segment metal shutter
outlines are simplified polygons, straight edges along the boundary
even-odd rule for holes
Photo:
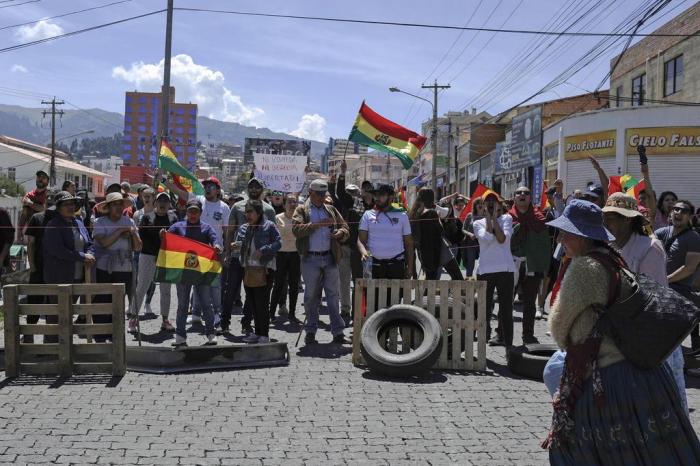
[[[700,207],[700,192],[698,188],[700,184],[700,157],[688,155],[662,155],[648,157],[649,168],[654,190],[657,195],[664,191],[674,191],[680,199],[687,199],[695,205]],[[639,161],[639,157],[630,155],[627,159],[627,173],[641,180],[641,171]]]
[[[587,159],[580,159],[578,160],[572,160],[567,162],[566,167],[567,172],[566,177],[565,189],[567,194],[571,194],[574,190],[578,189],[582,190],[586,189],[589,182],[593,182],[599,185],[600,181],[597,173],[593,168],[592,163]],[[605,173],[609,176],[617,173],[615,156],[597,159]]]

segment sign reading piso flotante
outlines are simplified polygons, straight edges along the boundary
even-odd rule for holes
[[[565,151],[564,153],[566,161],[571,160],[583,159],[590,156],[599,157],[604,157],[615,156],[616,146],[616,130],[605,131],[569,136],[565,137]]]

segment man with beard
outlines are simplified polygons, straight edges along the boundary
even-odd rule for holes
[[[47,195],[47,189],[49,182],[49,175],[43,170],[36,171],[35,189],[26,193],[23,198],[22,201],[23,208],[19,223],[19,241],[23,242],[24,228],[31,218],[33,214],[44,211],[46,207]]]
[[[515,263],[516,278],[515,282],[516,290],[519,282],[522,288],[521,297],[523,304],[523,329],[522,334],[523,344],[539,343],[534,334],[534,323],[536,315],[536,301],[539,287],[545,273],[549,270],[551,243],[545,217],[539,209],[534,207],[531,201],[531,193],[529,188],[522,186],[516,189],[514,204],[509,213],[513,220],[513,234],[511,240],[511,249]]]
[[[372,259],[372,278],[403,279],[411,277],[413,266],[413,242],[409,220],[405,211],[391,206],[394,195],[394,188],[389,185],[380,185],[375,192],[375,208],[366,211],[362,217],[359,228],[359,239],[368,251],[362,260]]]
[[[222,315],[221,324],[222,332],[228,332],[233,307],[243,308],[244,315],[242,321],[244,335],[252,331],[252,310],[247,309],[242,305],[240,293],[244,270],[240,262],[239,253],[231,251],[231,244],[239,227],[247,222],[245,215],[245,206],[248,201],[244,199],[234,204],[229,217],[228,227],[224,244],[224,259],[228,266],[227,286]],[[248,184],[248,195],[251,200],[262,200],[264,186],[258,178],[251,178]],[[275,222],[275,210],[271,205],[263,201],[263,216],[268,220]]]
[[[697,256],[700,251],[700,234],[693,230],[691,222],[694,211],[694,207],[688,200],[678,200],[671,211],[671,226],[656,230],[655,235],[663,243],[667,256],[666,270],[670,287],[700,307],[700,298],[693,288],[694,275],[697,269]],[[700,349],[700,333],[697,325],[691,333],[691,344],[693,350]]]

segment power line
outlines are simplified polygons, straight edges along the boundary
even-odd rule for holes
[[[0,6],[0,9],[8,8],[13,7],[19,6],[27,4],[34,3],[41,1],[42,0],[31,0],[21,3],[3,6]]]
[[[686,34],[656,33],[620,33],[586,32],[581,31],[577,32],[530,30],[522,29],[509,29],[465,27],[419,23],[412,23],[388,21],[380,21],[327,17],[291,15],[225,10],[178,7],[174,10],[196,12],[203,12],[249,16],[317,21],[362,24],[433,29],[475,31],[491,32],[513,34],[538,35],[563,36],[597,37],[690,37],[700,33]]]
[[[165,12],[165,9],[164,9],[154,11],[102,24],[57,35],[8,47],[0,48],[0,53],[8,52],[27,47],[43,43],[92,31],[119,24]]]
[[[65,17],[77,14],[104,8],[115,5],[130,2],[133,0],[121,0],[114,2],[94,7],[73,11],[55,16],[47,17],[32,21],[11,25],[0,27],[0,30],[12,29],[18,27],[25,26],[37,23],[41,21],[46,21]]]

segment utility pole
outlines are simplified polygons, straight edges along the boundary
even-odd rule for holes
[[[164,65],[164,77],[162,90],[161,123],[162,124],[161,137],[161,141],[168,141],[169,135],[169,119],[170,97],[170,84],[171,62],[172,34],[173,15],[174,5],[174,0],[168,0],[167,7],[166,32],[165,42]]]
[[[431,171],[432,182],[432,189],[437,194],[437,176],[436,174],[438,146],[438,130],[437,126],[438,118],[438,90],[443,89],[449,89],[451,85],[438,85],[436,79],[433,85],[421,85],[423,89],[433,89],[433,116],[432,139],[432,147],[433,155]]]
[[[56,185],[56,170],[55,161],[56,151],[55,147],[56,137],[56,128],[55,119],[56,115],[62,116],[65,112],[62,110],[56,110],[56,106],[65,104],[63,100],[58,100],[54,97],[51,101],[46,101],[42,100],[42,104],[51,104],[51,110],[44,110],[41,115],[45,116],[51,113],[51,145],[50,168],[50,186],[53,187]]]

